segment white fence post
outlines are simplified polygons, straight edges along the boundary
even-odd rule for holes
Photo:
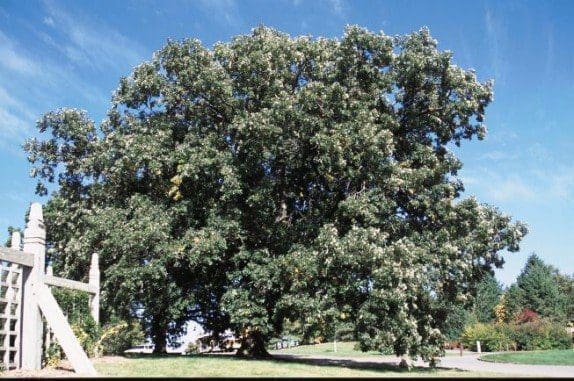
[[[22,358],[21,344],[22,342],[22,300],[23,302],[22,293],[23,291],[21,287],[17,302],[18,302],[17,313],[18,318],[16,323],[15,330],[18,334],[16,346],[18,347],[17,353],[14,359],[14,364],[17,369],[21,368]],[[13,250],[20,251],[22,250],[21,243],[22,243],[21,234],[18,230],[12,233],[11,240],[11,245],[10,245]],[[22,277],[24,276],[25,267],[17,264],[13,263],[11,265],[12,273],[13,271],[12,277],[17,276],[14,274],[14,270],[19,268],[21,272],[20,273],[20,285],[23,285]],[[9,353],[5,364],[10,362]],[[10,327],[5,327],[5,329],[10,329]]]
[[[20,232],[16,231],[15,230],[12,234],[11,239],[11,248],[15,250],[21,251],[21,237]]]
[[[33,203],[30,210],[29,219],[27,226],[24,232],[24,251],[34,255],[34,267],[31,269],[23,267],[24,277],[23,292],[24,298],[22,321],[22,346],[25,350],[21,351],[22,355],[21,369],[30,370],[37,370],[41,369],[43,323],[38,302],[38,296],[36,290],[43,282],[45,268],[45,239],[46,235],[43,221],[42,206],[38,203]]]
[[[90,311],[92,316],[97,324],[99,325],[99,310],[100,288],[100,281],[99,258],[98,253],[93,253],[91,259],[91,264],[89,272],[89,284],[95,289],[95,293],[90,295]]]

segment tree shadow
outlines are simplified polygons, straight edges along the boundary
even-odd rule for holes
[[[462,376],[466,371],[458,368],[442,367],[431,368],[427,366],[412,366],[410,369],[399,366],[399,359],[390,360],[388,359],[382,359],[375,361],[363,359],[319,357],[306,357],[305,355],[283,354],[275,354],[265,358],[241,357],[229,352],[208,353],[192,354],[183,356],[179,354],[125,354],[123,357],[135,359],[157,359],[173,357],[184,358],[221,358],[223,357],[234,360],[249,361],[265,361],[279,364],[283,363],[300,364],[327,367],[336,367],[360,370],[366,370],[384,373],[385,372],[405,373],[405,375],[412,374],[417,374],[423,377],[427,375],[431,376],[439,371],[448,371],[459,372]]]
[[[310,357],[305,357],[287,354],[276,354],[267,360],[279,363],[295,363],[318,366],[341,367],[360,370],[367,370],[385,372],[414,373],[429,374],[435,373],[439,370],[452,370],[464,373],[463,370],[441,367],[432,368],[424,366],[414,366],[409,369],[399,366],[398,364],[387,361],[369,361],[346,358]]]

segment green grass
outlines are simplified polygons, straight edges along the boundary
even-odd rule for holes
[[[374,361],[381,358],[381,354],[375,351],[365,352],[355,350],[355,342],[338,342],[336,353],[332,343],[309,345],[270,351],[272,355],[290,354],[295,355],[312,355],[316,358],[279,358],[260,360],[243,359],[230,355],[167,356],[160,357],[145,355],[97,359],[94,363],[101,376],[143,377],[148,376],[179,377],[258,377],[262,376],[273,377],[482,377],[493,376],[488,372],[467,372],[458,370],[432,369],[424,367],[416,367],[409,371],[402,369],[395,365]]]
[[[512,363],[538,365],[567,365],[574,366],[574,350],[555,350],[539,351],[517,352],[512,352],[496,354],[490,354],[482,356],[480,359],[486,361],[502,363]]]
[[[194,356],[170,356],[160,357],[150,356],[103,358],[95,360],[94,364],[100,376],[131,377],[152,377],[156,376],[169,377],[256,377],[260,376],[275,377],[475,377],[483,374],[454,370],[431,370],[427,368],[415,368],[410,372],[388,364],[378,364],[370,362],[360,363],[349,360],[324,359],[320,360],[281,360],[277,359],[259,360],[240,359],[233,356],[198,355]]]
[[[329,343],[327,343],[312,345],[306,345],[284,349],[274,350],[270,351],[271,354],[284,354],[307,355],[319,355],[329,357],[358,357],[381,356],[380,352],[373,351],[363,352],[355,349],[356,342],[337,342],[337,352],[334,352],[334,348],[333,341]]]
[[[337,342],[337,352],[334,352],[334,347],[333,342],[313,345],[305,345],[289,348],[269,351],[272,354],[283,354],[306,355],[319,355],[325,357],[361,357],[361,358],[373,356],[381,356],[381,352],[374,351],[362,352],[354,347],[358,342]],[[447,352],[445,356],[460,356],[458,351],[454,352]]]

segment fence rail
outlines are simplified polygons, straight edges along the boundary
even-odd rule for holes
[[[98,254],[92,254],[88,284],[54,276],[49,265],[46,275],[45,258],[45,239],[46,235],[41,204],[35,203],[31,205],[28,223],[24,232],[24,245],[19,232],[14,232],[12,236],[11,248],[0,247],[0,360],[7,369],[21,368],[27,370],[37,370],[41,368],[43,334],[46,328],[42,315],[49,325],[48,330],[52,330],[56,339],[61,346],[74,369],[78,373],[90,376],[97,375],[95,369],[80,345],[50,290],[49,286],[63,287],[88,292],[90,296],[90,310],[96,322],[99,322],[99,275]]]

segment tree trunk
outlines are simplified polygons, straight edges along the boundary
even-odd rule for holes
[[[237,356],[243,357],[262,358],[268,358],[272,356],[267,352],[263,335],[259,332],[254,331],[248,333],[246,337],[242,340],[241,345],[237,352]]]
[[[155,346],[153,352],[155,354],[167,354],[167,341],[166,328],[164,324],[160,321],[154,320],[152,326],[152,335],[153,341]]]

